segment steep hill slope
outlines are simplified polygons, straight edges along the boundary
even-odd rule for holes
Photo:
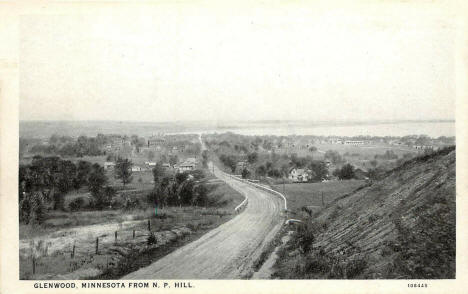
[[[280,254],[277,264],[277,277],[284,278],[435,278],[455,278],[455,201],[456,179],[455,166],[456,159],[455,148],[451,147],[432,154],[417,158],[406,163],[390,172],[381,180],[337,199],[316,215],[306,227],[300,230]]]

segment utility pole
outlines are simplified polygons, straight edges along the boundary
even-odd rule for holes
[[[285,194],[285,179],[283,175],[283,194]]]

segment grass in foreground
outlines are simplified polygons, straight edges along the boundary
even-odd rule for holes
[[[210,195],[215,201],[212,207],[167,207],[159,210],[156,216],[153,207],[129,211],[119,210],[65,212],[50,212],[45,222],[39,226],[20,225],[20,236],[24,241],[33,237],[45,244],[51,240],[55,242],[57,239],[51,239],[49,234],[55,234],[55,238],[58,232],[63,232],[65,236],[72,230],[91,231],[86,227],[92,225],[120,224],[125,221],[133,221],[130,225],[118,230],[118,241],[114,242],[114,230],[99,236],[82,236],[77,245],[75,256],[71,257],[73,242],[67,239],[59,239],[64,242],[68,242],[64,249],[46,254],[42,253],[35,260],[35,274],[31,273],[33,264],[31,255],[23,252],[20,256],[20,279],[52,279],[62,275],[77,274],[70,279],[85,278],[115,279],[139,268],[148,265],[172,251],[194,240],[235,216],[232,209],[243,200],[243,196],[224,183],[217,182]],[[149,234],[147,222],[149,218],[151,226],[151,232],[157,236],[157,244],[148,244],[148,238]],[[100,238],[98,255],[94,249],[96,237]],[[134,240],[132,235],[133,230],[137,232]]]
[[[307,183],[285,184],[284,187],[284,194],[287,199],[288,206],[291,216],[302,218],[303,207],[314,206],[322,207],[330,203],[337,198],[351,192],[365,184],[365,181],[361,180],[348,180],[346,181],[337,181],[318,183]],[[274,185],[273,188],[283,194],[283,185]],[[322,194],[323,196],[323,204],[322,201]]]

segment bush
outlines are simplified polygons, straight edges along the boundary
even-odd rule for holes
[[[25,196],[23,200],[21,201],[19,206],[20,210],[20,221],[26,224],[41,224],[45,218],[45,210],[44,199],[40,193],[32,193]]]
[[[150,232],[150,234],[147,239],[147,243],[148,245],[152,245],[157,243],[157,240],[153,232]]]
[[[85,203],[84,199],[81,197],[77,197],[79,198],[76,198],[69,203],[69,209],[72,211],[77,211],[83,208]]]
[[[355,171],[354,167],[350,164],[345,164],[341,169],[337,169],[334,171],[334,175],[343,180],[355,178]]]
[[[354,259],[349,261],[346,265],[345,267],[346,277],[348,279],[352,279],[358,277],[365,270],[367,266],[367,262],[363,259],[357,258],[359,259]]]
[[[298,231],[297,242],[297,246],[301,248],[303,252],[308,253],[312,247],[314,240],[315,242],[315,237],[313,233],[313,229],[312,226],[308,225],[304,225],[304,226],[299,227]]]

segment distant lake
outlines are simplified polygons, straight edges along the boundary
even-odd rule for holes
[[[366,124],[334,125],[293,125],[272,124],[268,126],[231,128],[227,127],[201,131],[202,133],[227,132],[229,131],[235,133],[245,135],[308,135],[327,136],[331,135],[340,136],[395,136],[418,135],[424,134],[431,137],[448,136],[455,136],[455,122],[406,122],[402,123],[388,123]]]
[[[95,136],[99,133],[108,134],[130,135],[135,134],[145,137],[160,133],[171,134],[210,133],[216,133],[232,132],[245,135],[309,135],[326,136],[330,135],[341,136],[357,136],[361,135],[378,136],[399,136],[424,134],[431,137],[448,136],[455,136],[455,121],[436,121],[358,122],[325,122],[289,121],[256,121],[248,122],[244,121],[204,122],[168,122],[164,123],[152,122],[98,121],[20,121],[20,136],[28,137],[47,138],[54,134],[76,137],[80,135]]]

